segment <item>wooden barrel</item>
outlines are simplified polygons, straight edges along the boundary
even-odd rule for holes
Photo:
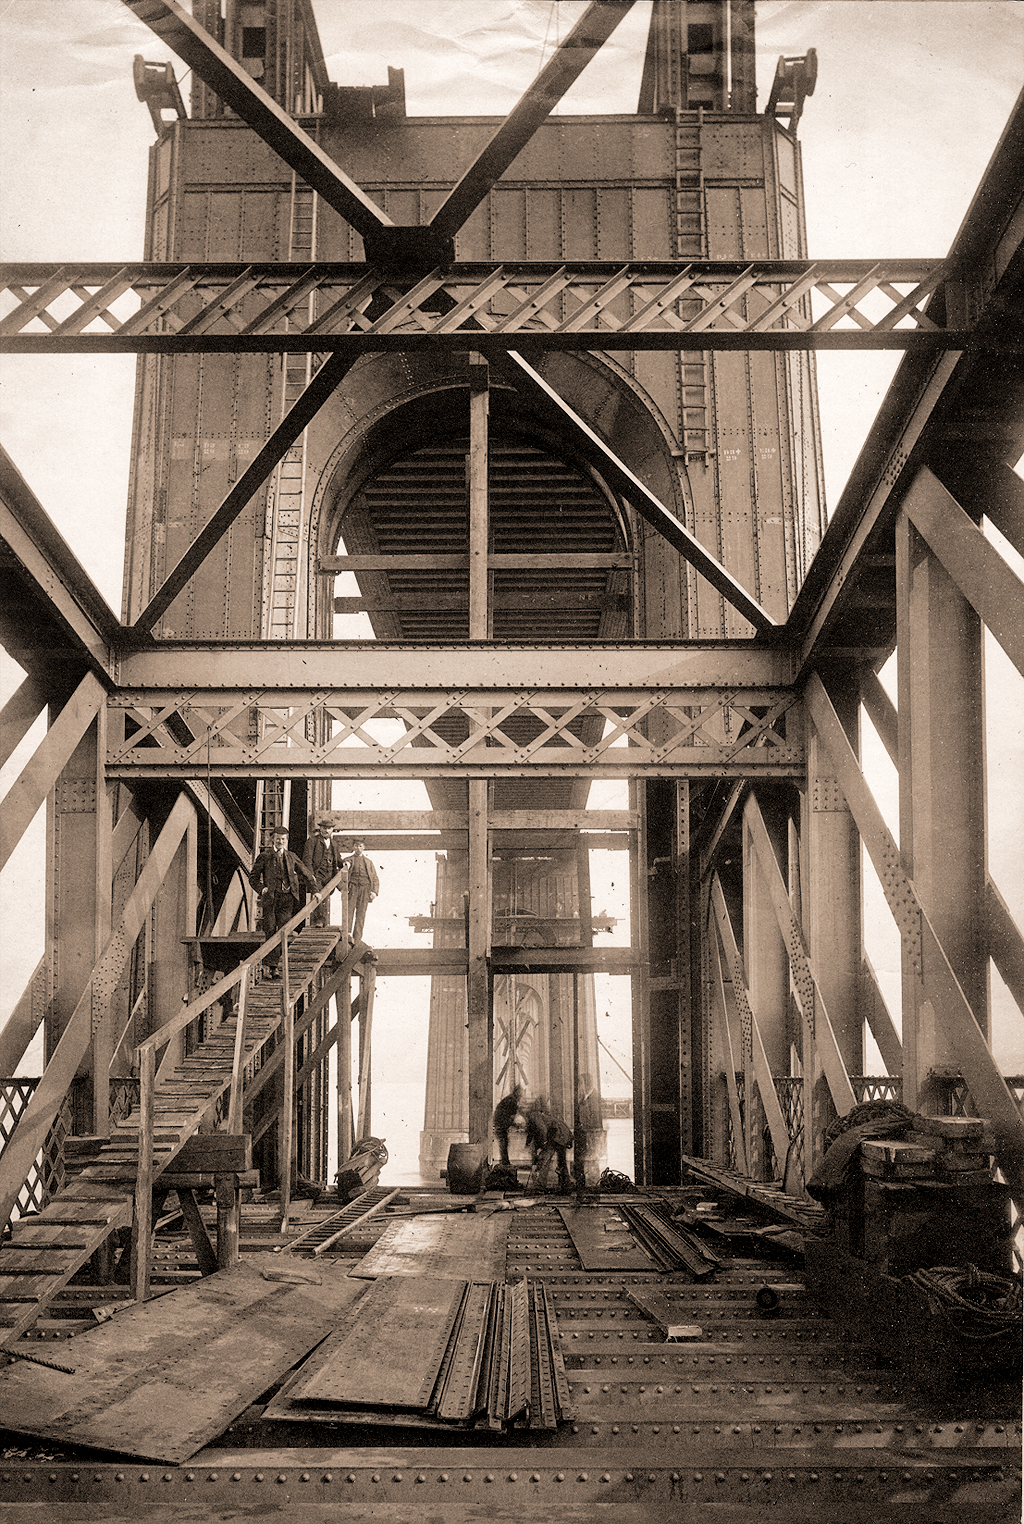
[[[450,1145],[447,1163],[447,1181],[450,1192],[457,1194],[476,1194],[481,1190],[487,1162],[487,1144],[454,1143]]]

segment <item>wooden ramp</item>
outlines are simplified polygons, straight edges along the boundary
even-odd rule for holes
[[[177,1464],[222,1432],[244,1409],[327,1336],[366,1290],[366,1283],[348,1278],[341,1267],[301,1264],[266,1253],[151,1302],[126,1308],[107,1323],[61,1347],[60,1356],[75,1368],[64,1372],[20,1360],[0,1373],[0,1429]]]
[[[13,1222],[11,1239],[0,1246],[0,1348],[6,1348],[32,1325],[40,1313],[114,1230],[132,1223],[139,1150],[139,1118],[136,1110],[98,1148],[95,1158],[68,1183],[39,1215]],[[182,1062],[159,1077],[155,1090],[154,1177],[164,1171],[231,1084],[236,1021],[232,1018],[222,1023]],[[306,929],[289,948],[289,995],[293,1001],[307,992],[342,936],[338,928]],[[281,1013],[281,984],[267,981],[249,990],[246,1019],[246,1058],[250,1060],[277,1027]]]

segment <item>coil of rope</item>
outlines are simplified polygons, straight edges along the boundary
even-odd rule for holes
[[[1022,1324],[1022,1299],[1020,1278],[981,1270],[972,1264],[953,1267],[941,1266],[918,1270],[906,1278],[925,1292],[932,1314],[944,1317],[961,1339],[974,1342],[1001,1339],[1013,1334],[1019,1341]]]

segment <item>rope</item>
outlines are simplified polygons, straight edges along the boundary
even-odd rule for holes
[[[973,1342],[994,1341],[1014,1333],[1019,1342],[1022,1325],[1022,1298],[1020,1278],[981,1270],[973,1264],[956,1267],[944,1266],[918,1270],[906,1278],[926,1294],[932,1315],[944,1317],[961,1340]]]

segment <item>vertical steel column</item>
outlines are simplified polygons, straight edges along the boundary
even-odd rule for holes
[[[469,1142],[485,1144],[489,1140],[493,1097],[493,1046],[488,963],[491,921],[489,887],[488,818],[488,781],[474,779],[469,782],[469,897],[467,1007],[469,1054],[469,1095],[468,1124]],[[488,478],[488,365],[473,358],[470,363],[470,449],[468,462],[470,519],[470,603],[469,636],[472,641],[490,637],[490,606],[487,563],[489,532]]]
[[[469,363],[470,393],[470,440],[467,467],[469,505],[469,639],[488,639],[491,634],[488,560],[489,538],[488,467],[489,433],[489,368],[487,362],[473,355]]]
[[[282,1092],[282,1106],[279,1124],[278,1162],[281,1229],[286,1230],[290,1209],[294,1144],[294,1103],[295,1047],[293,1008],[290,992],[288,937],[284,936],[281,941],[280,975],[281,981],[281,1022],[280,1039],[283,1045]]]
[[[46,815],[46,855],[50,870],[46,876],[46,964],[52,980],[45,1037],[47,1061],[55,1048],[70,1017],[75,1010],[110,933],[111,889],[109,812],[103,801],[102,753],[95,719],[86,729],[59,776],[48,801]],[[84,1119],[85,1129],[105,1135],[107,1127],[107,1066],[109,1062],[109,1032],[104,1030],[93,1058],[92,1118]],[[58,701],[50,707],[50,726],[64,706]],[[104,1069],[101,1076],[96,1071],[97,1063]]]
[[[469,902],[467,1000],[469,1079],[468,1131],[470,1143],[486,1144],[490,1134],[490,1122],[493,1109],[493,1037],[491,1023],[488,957],[490,948],[490,909],[488,861],[488,781],[474,779],[469,781]]]
[[[639,818],[639,828],[629,833],[631,939],[634,968],[631,986],[633,1047],[634,1175],[637,1184],[647,1184],[652,1180],[653,1154],[651,1115],[651,1054],[648,895],[647,888],[647,826],[646,787],[643,781],[631,779],[629,783],[629,808]]]
[[[360,1062],[357,1136],[358,1142],[372,1136],[372,1029],[375,989],[375,967],[371,964],[361,964],[360,969],[359,1022],[359,1058]]]
[[[803,921],[809,956],[848,1074],[864,1072],[863,1020],[858,997],[862,950],[861,862],[860,839],[828,753],[812,724],[808,725],[807,854],[807,880]],[[845,673],[832,689],[833,701],[854,752],[860,755],[859,684],[853,674]]]
[[[182,939],[195,934],[195,912],[198,890],[196,879],[197,863],[197,826],[193,814],[186,836],[178,848],[154,902],[151,924],[151,963],[149,973],[149,997],[145,1031],[138,1036],[148,1036],[178,1011],[189,990],[189,950]],[[174,1048],[179,1056],[184,1053],[184,1032],[172,1037],[169,1046]]]
[[[678,1136],[681,1155],[693,1154],[695,1140],[703,1131],[703,1117],[698,1122],[694,1113],[702,1101],[704,1086],[704,1055],[699,1006],[695,1012],[692,996],[693,985],[690,972],[692,955],[691,930],[691,883],[689,841],[689,781],[678,779],[675,783],[675,815],[673,835],[673,867],[675,882],[676,1005],[679,1034],[678,1049]]]
[[[99,958],[112,930],[112,896],[114,865],[112,857],[112,789],[105,784],[103,764],[107,751],[108,709],[102,704],[88,735],[95,735],[95,958]],[[91,1064],[93,1087],[92,1114],[94,1135],[109,1136],[109,1075],[114,1052],[115,1003],[111,1001],[102,1020],[97,1025],[95,1013]]]
[[[751,1007],[755,1013],[771,1076],[789,1073],[788,1018],[790,970],[787,949],[751,836],[745,811],[743,827],[743,954]],[[766,1162],[751,1054],[745,1052],[745,1108],[747,1157],[750,1175],[762,1179]],[[788,862],[788,827],[778,808],[766,793],[756,796],[778,861]]]
[[[353,1138],[351,1075],[352,1057],[352,1021],[351,976],[345,975],[335,995],[335,1008],[338,1031],[337,1054],[337,1161],[339,1171],[350,1156]]]
[[[903,864],[983,1034],[988,1034],[988,963],[984,916],[986,893],[984,679],[981,620],[903,512],[896,526],[900,819],[900,851]],[[905,953],[903,972],[904,1101],[914,1108],[932,1106],[937,1098],[930,1080],[933,1069],[956,1064],[940,1033]],[[913,490],[928,490],[919,479]]]

